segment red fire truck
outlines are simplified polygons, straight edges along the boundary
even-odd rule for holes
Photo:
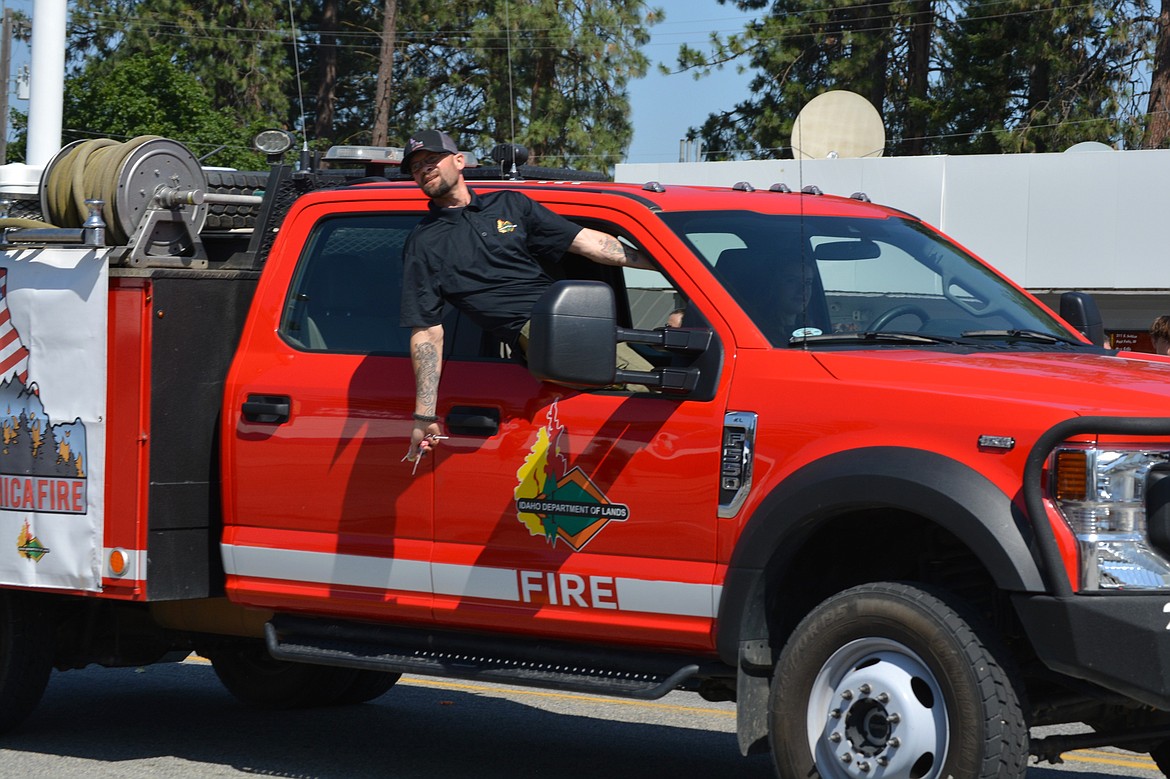
[[[470,168],[476,190],[517,189],[578,223],[614,234],[652,260],[657,271],[602,267],[569,254],[547,269],[556,281],[534,310],[526,362],[452,309],[437,408],[449,440],[416,467],[402,461],[412,425],[415,379],[398,315],[402,243],[426,210],[425,197],[396,170],[394,153],[348,148],[334,156],[374,156],[365,172],[276,164],[269,175],[206,171],[176,142],[153,139],[110,150],[114,181],[76,190],[97,150],[66,146],[44,173],[39,224],[16,219],[3,228],[4,438],[0,482],[0,727],[13,728],[32,712],[52,670],[153,663],[200,652],[235,696],[258,707],[314,706],[372,700],[407,672],[653,699],[677,688],[736,703],[741,750],[771,749],[780,777],[1021,777],[1030,756],[1052,760],[1068,749],[1111,743],[1151,754],[1165,772],[1170,765],[1170,417],[1170,361],[1106,349],[1091,299],[1070,292],[1058,316],[969,252],[912,216],[853,197],[743,185],[726,189],[490,176],[492,165]],[[619,340],[640,351],[655,369],[631,374],[612,367]],[[1073,721],[1092,726],[1083,736],[1030,738],[1033,727]]]

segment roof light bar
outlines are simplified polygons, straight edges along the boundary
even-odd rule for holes
[[[323,159],[330,162],[343,164],[382,165],[401,165],[404,155],[404,149],[400,147],[386,147],[355,145],[338,145],[330,148],[325,154]],[[477,158],[473,153],[462,151],[465,161],[465,167],[478,167],[479,163]]]

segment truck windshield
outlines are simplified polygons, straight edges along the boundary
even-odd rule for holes
[[[774,215],[737,211],[665,213],[662,219],[712,268],[714,275],[775,346],[851,343],[892,344],[960,343],[978,347],[1005,343],[1015,348],[1048,348],[1078,343],[1064,326],[1028,297],[963,250],[911,219]]]

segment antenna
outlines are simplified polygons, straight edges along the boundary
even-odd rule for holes
[[[875,107],[862,95],[844,90],[831,90],[817,96],[807,103],[797,116],[792,130],[792,146],[796,159],[882,157],[885,144],[885,132],[880,115]]]
[[[309,160],[309,149],[307,141],[307,126],[305,116],[304,104],[299,61],[299,53],[297,45],[297,35],[292,0],[288,0],[288,9],[290,25],[292,32],[292,44],[294,59],[294,67],[296,74],[302,141],[301,168],[306,170]]]
[[[515,102],[513,93],[512,58],[512,46],[511,42],[509,9],[510,3],[505,0],[504,6],[505,16],[505,26],[507,50],[508,68],[509,106],[510,123],[511,123],[509,140],[512,146],[516,147],[515,112]],[[513,156],[510,174],[515,177],[517,173],[515,158]]]

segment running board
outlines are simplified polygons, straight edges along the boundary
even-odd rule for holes
[[[657,699],[676,689],[698,674],[701,666],[693,658],[578,646],[570,644],[492,636],[477,636],[280,616],[265,624],[267,649],[274,658],[288,661],[528,686],[640,699]]]

